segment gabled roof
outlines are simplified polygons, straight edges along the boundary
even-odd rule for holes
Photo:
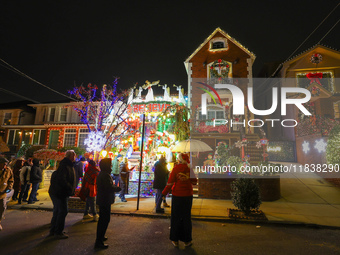
[[[246,53],[247,53],[254,61],[256,57],[255,54],[250,51],[240,43],[220,28],[219,27],[215,29],[215,30],[197,49],[186,59],[184,63],[188,63],[195,54],[204,47],[204,45],[208,43],[216,33],[220,33],[236,45]]]
[[[292,62],[298,60],[298,59],[303,57],[305,54],[310,52],[317,48],[322,48],[326,50],[332,51],[332,52],[340,54],[340,52],[336,49],[320,44],[317,44],[304,51],[299,54],[296,55],[288,59],[281,64],[284,64],[290,62]]]

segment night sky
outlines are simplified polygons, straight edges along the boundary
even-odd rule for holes
[[[112,82],[115,77],[120,77],[119,88],[127,89],[137,82],[140,86],[147,80],[151,81],[158,80],[162,84],[187,86],[187,76],[183,62],[218,26],[233,37],[257,56],[253,70],[255,75],[259,72],[264,63],[274,61],[284,61],[334,8],[338,4],[338,0],[312,1],[202,1],[114,1],[59,0],[51,1],[19,1],[3,0],[0,4],[0,58],[31,77],[64,94],[75,85],[92,83],[99,85]],[[0,87],[39,102],[61,101],[67,99],[5,68],[4,64],[0,61]],[[340,16],[340,5],[307,42],[298,50],[296,55],[316,44],[338,20]],[[339,50],[340,22],[321,43]],[[24,99],[0,91],[0,103],[19,101]],[[177,91],[172,87],[172,93]]]

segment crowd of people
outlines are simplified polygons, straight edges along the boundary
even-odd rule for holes
[[[127,202],[125,195],[128,189],[129,174],[133,169],[128,167],[128,159],[119,155],[114,158],[103,158],[97,166],[96,161],[86,159],[82,157],[76,162],[76,154],[72,149],[65,153],[65,158],[61,160],[57,169],[52,173],[48,192],[53,204],[53,213],[49,235],[59,239],[67,239],[68,235],[64,233],[65,221],[68,211],[68,200],[70,196],[74,196],[80,180],[82,182],[80,191],[77,195],[86,203],[83,219],[92,219],[98,221],[95,248],[100,249],[105,249],[109,246],[103,242],[108,239],[105,235],[110,219],[111,206],[115,201],[115,193],[119,191],[119,197],[122,202]],[[172,171],[168,171],[166,159],[162,156],[154,165],[154,180],[153,185],[155,196],[156,213],[165,213],[161,206],[163,201],[163,207],[170,207],[166,202],[165,198],[172,190],[171,219],[170,240],[176,248],[181,240],[186,247],[192,245],[191,211],[193,196],[193,185],[198,182],[189,164],[190,160],[187,154],[181,153]],[[38,200],[37,195],[39,184],[42,180],[42,170],[37,159],[17,159],[10,168],[7,158],[0,157],[0,230],[2,230],[1,222],[7,206],[6,199],[8,193],[13,192],[12,199],[20,204],[24,202],[31,204]],[[95,205],[99,205],[99,213],[98,213]]]

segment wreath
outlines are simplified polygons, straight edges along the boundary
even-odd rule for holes
[[[228,62],[224,60],[219,59],[215,61],[214,61],[210,68],[211,69],[210,72],[212,77],[215,78],[224,78],[228,77],[229,72],[230,68],[230,66]],[[220,71],[220,74],[217,70],[216,67],[218,67]]]
[[[310,61],[315,64],[319,64],[322,60],[322,55],[318,53],[316,53],[312,55]]]

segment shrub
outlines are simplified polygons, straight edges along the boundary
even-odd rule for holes
[[[232,182],[231,186],[232,192],[231,190],[232,201],[235,206],[239,209],[243,211],[247,215],[249,214],[251,209],[258,209],[262,203],[260,195],[259,187],[258,186],[252,178],[240,178]]]

